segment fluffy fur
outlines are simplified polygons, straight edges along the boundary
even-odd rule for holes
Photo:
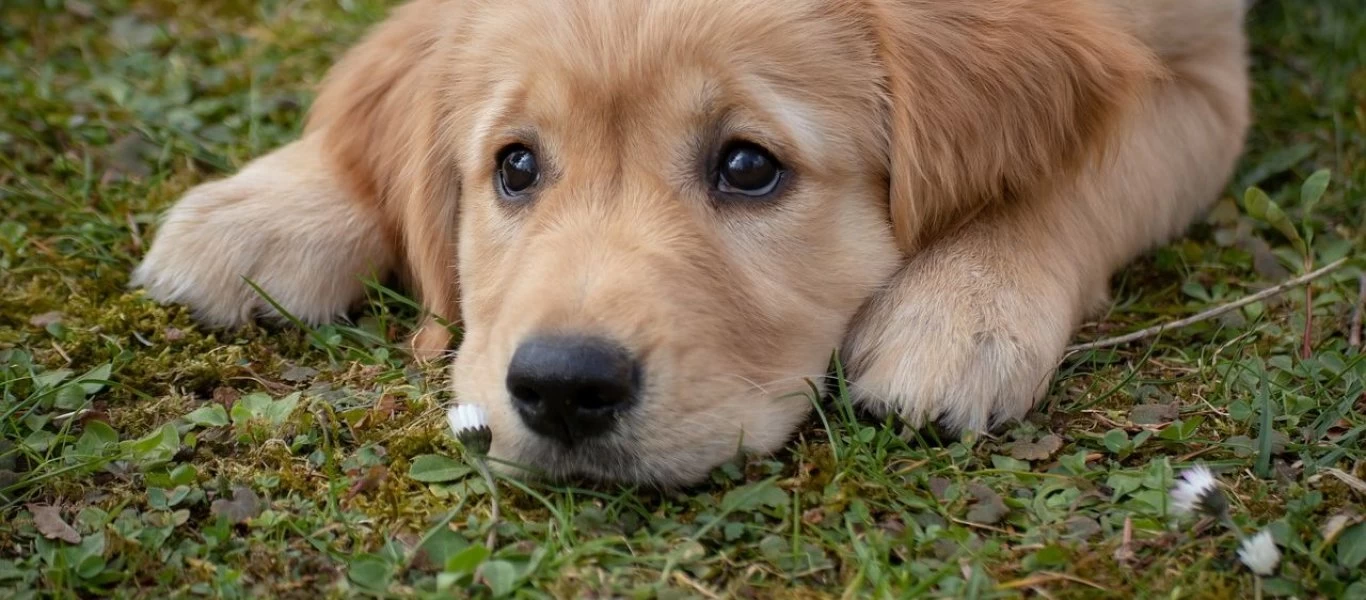
[[[332,68],[300,140],[259,159],[231,178],[196,188],[172,208],[133,281],[158,300],[189,304],[206,323],[229,327],[272,312],[242,280],[250,277],[293,314],[317,323],[334,318],[362,296],[358,278],[395,272],[415,289],[431,317],[414,338],[419,355],[436,356],[450,341],[437,319],[462,320],[466,335],[452,371],[457,398],[488,409],[495,456],[557,476],[582,475],[672,484],[697,480],[740,447],[764,453],[782,445],[809,412],[808,381],[822,382],[832,350],[840,349],[861,403],[918,424],[933,418],[958,429],[983,429],[1026,412],[1044,392],[1067,339],[1086,313],[1104,304],[1108,276],[1141,251],[1180,233],[1220,192],[1239,154],[1249,115],[1241,0],[688,0],[418,0],[402,7]],[[587,333],[616,339],[644,360],[647,386],[639,405],[612,435],[567,449],[535,436],[515,418],[504,388],[505,368],[519,340],[543,332]],[[773,151],[792,176],[780,198],[764,203],[723,202],[710,193],[705,173],[723,142],[754,141]],[[512,207],[494,191],[495,156],[509,142],[535,145],[545,171],[534,200]]]

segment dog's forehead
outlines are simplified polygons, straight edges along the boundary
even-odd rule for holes
[[[748,47],[809,54],[810,44],[851,24],[845,19],[831,19],[840,3],[827,0],[559,0],[500,0],[482,3],[483,9],[472,15],[476,32],[502,41],[508,46],[541,46],[555,51],[545,58],[591,58],[605,62],[638,61],[643,58],[672,59],[678,53],[693,55],[714,51],[741,51]],[[805,33],[805,38],[793,38],[792,33]]]
[[[581,135],[594,129],[610,129],[628,123],[695,122],[698,115],[721,114],[742,105],[770,121],[783,121],[797,145],[812,146],[817,138],[830,150],[869,147],[869,139],[853,139],[877,129],[876,123],[849,123],[852,118],[873,118],[883,104],[881,74],[871,36],[847,10],[848,3],[822,0],[506,0],[487,6],[470,29],[476,54],[468,59],[485,69],[486,97],[504,97],[508,106],[532,111],[536,122],[572,124]]]
[[[483,61],[505,73],[533,71],[576,75],[583,83],[616,86],[666,77],[677,67],[693,67],[716,72],[747,70],[797,86],[817,79],[838,84],[873,83],[879,78],[850,67],[873,63],[872,35],[859,27],[860,20],[844,13],[844,3],[821,0],[500,0],[474,15],[471,32]]]

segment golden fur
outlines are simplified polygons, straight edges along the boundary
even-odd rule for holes
[[[1241,0],[516,0],[417,0],[402,7],[332,68],[300,140],[259,159],[228,180],[199,186],[172,208],[134,281],[158,300],[189,304],[207,324],[231,326],[273,312],[241,280],[250,277],[292,313],[314,323],[334,319],[361,296],[360,276],[395,272],[413,287],[432,316],[413,341],[420,355],[437,356],[451,340],[436,318],[461,320],[466,333],[452,370],[457,400],[481,405],[490,413],[495,455],[558,476],[583,475],[671,484],[696,480],[740,448],[764,453],[780,447],[809,412],[808,381],[822,382],[832,350],[840,348],[860,403],[918,424],[934,418],[956,429],[983,429],[1026,412],[1043,393],[1072,329],[1105,300],[1108,276],[1141,251],[1178,234],[1219,194],[1240,151],[1249,115]],[[519,340],[544,332],[585,332],[618,340],[644,361],[648,385],[638,406],[609,437],[565,449],[535,436],[518,421],[507,400],[505,369]],[[763,144],[793,175],[780,199],[750,204],[716,202],[702,176],[718,145],[735,137]],[[535,200],[524,207],[500,204],[493,186],[496,153],[511,142],[535,143],[547,166]]]

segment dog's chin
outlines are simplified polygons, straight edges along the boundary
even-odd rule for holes
[[[712,469],[735,456],[737,449],[732,447],[729,452],[714,448],[699,448],[685,452],[674,451],[664,454],[649,450],[619,434],[569,444],[529,434],[510,445],[494,444],[490,456],[499,471],[515,477],[563,483],[618,484],[636,484],[660,488],[676,488],[704,481]]]

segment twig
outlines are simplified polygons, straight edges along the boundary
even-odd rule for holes
[[[69,365],[73,362],[71,358],[65,350],[56,342],[52,340],[51,344],[55,351],[65,360],[67,365]]]
[[[1338,479],[1349,487],[1362,495],[1366,495],[1366,482],[1355,476],[1339,469],[1333,468],[1322,469],[1321,473],[1331,475]],[[1311,482],[1321,477],[1319,474],[1311,478]]]
[[[1208,447],[1188,453],[1177,458],[1175,462],[1184,463],[1189,461],[1192,459],[1212,451],[1220,449],[1220,446],[1208,446]]]
[[[1366,271],[1358,276],[1359,290],[1352,317],[1349,336],[1349,346],[1355,349],[1359,349],[1362,344],[1362,331],[1363,311],[1366,310],[1366,294]]]
[[[950,520],[955,523],[969,527],[986,530],[1002,534],[1010,535],[1014,532],[1005,529],[988,525],[951,517]]]
[[[998,589],[1004,590],[1017,589],[1023,587],[1029,587],[1061,580],[1084,585],[1099,590],[1110,591],[1098,583],[1065,573],[1044,571],[1022,579],[1002,583],[997,586]]]
[[[1283,293],[1288,290],[1307,283],[1339,269],[1348,263],[1349,257],[1344,257],[1320,268],[1239,300],[1210,309],[1187,318],[1159,325],[1124,335],[1071,346],[1066,349],[1067,354],[1121,345],[1155,336],[1172,329],[1182,328],[1196,323],[1214,318],[1243,307],[1249,304]]]
[[[678,581],[682,582],[707,598],[714,600],[719,600],[721,597],[698,582],[688,577],[680,572],[674,572],[673,577]]]
[[[144,245],[143,240],[140,234],[140,230],[131,212],[127,212],[126,215],[126,221],[128,225],[134,250],[141,250]]]
[[[1133,561],[1136,555],[1132,548],[1132,539],[1133,529],[1131,516],[1126,516],[1123,525],[1122,541],[1120,546],[1113,552],[1113,557],[1117,562],[1126,563]]]

